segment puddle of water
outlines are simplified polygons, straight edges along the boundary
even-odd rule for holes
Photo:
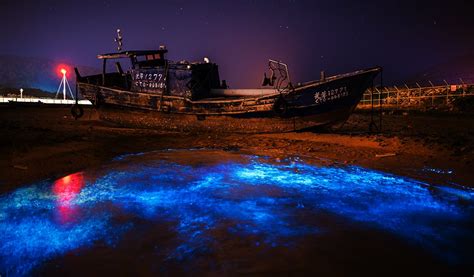
[[[114,248],[124,236],[140,227],[134,218],[156,224],[164,224],[176,235],[175,244],[166,253],[167,259],[177,260],[190,259],[198,253],[208,251],[210,244],[215,243],[215,230],[224,231],[228,236],[251,237],[256,246],[293,248],[300,237],[316,237],[332,231],[330,227],[313,220],[305,220],[303,215],[328,214],[332,217],[371,229],[386,232],[427,250],[440,259],[449,263],[462,263],[473,257],[473,250],[466,246],[474,244],[474,232],[472,222],[474,211],[473,190],[445,187],[436,187],[411,179],[353,166],[341,167],[326,167],[309,164],[297,158],[274,162],[264,158],[219,152],[194,150],[144,153],[121,156],[100,169],[73,174],[52,182],[46,181],[0,196],[0,272],[10,275],[25,275],[48,260],[60,257],[74,250],[87,249],[99,243]]]
[[[454,173],[454,171],[450,169],[447,169],[433,168],[425,166],[422,170],[424,172],[426,172],[444,175],[449,175]]]

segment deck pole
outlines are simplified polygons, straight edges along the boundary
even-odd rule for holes
[[[379,110],[379,132],[382,132],[382,106],[380,103]],[[383,68],[381,68],[380,83],[381,88],[380,92],[383,91]],[[380,98],[379,96],[379,100],[380,102]]]
[[[462,78],[459,78],[460,82],[461,81],[463,93],[463,98],[465,95],[465,84]]]
[[[373,128],[375,128],[375,130],[379,131],[379,130],[374,120],[374,101],[373,96],[375,88],[374,87],[374,83],[372,79],[371,97],[371,117],[369,127],[369,133],[372,133]]]
[[[108,59],[103,59],[103,63],[102,78],[102,85],[105,86],[105,82],[106,66],[106,60]]]

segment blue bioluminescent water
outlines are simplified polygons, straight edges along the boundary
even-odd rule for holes
[[[0,272],[9,275],[25,275],[48,260],[59,257],[73,250],[90,248],[99,243],[114,248],[124,235],[139,227],[135,221],[122,219],[126,215],[155,224],[167,224],[176,235],[176,244],[167,254],[167,259],[192,259],[193,255],[207,250],[215,239],[212,232],[224,229],[229,236],[252,237],[257,245],[271,247],[293,247],[299,237],[319,236],[331,231],[329,227],[312,220],[304,220],[303,214],[324,214],[371,229],[389,233],[429,251],[441,259],[455,263],[472,257],[473,251],[467,252],[464,246],[474,242],[472,224],[474,212],[473,190],[433,186],[411,179],[355,166],[326,167],[309,164],[297,158],[274,163],[263,157],[226,154],[217,160],[204,158],[223,154],[218,152],[196,150],[188,152],[157,152],[121,156],[100,169],[70,175],[52,182],[45,181],[15,191],[0,197]]]

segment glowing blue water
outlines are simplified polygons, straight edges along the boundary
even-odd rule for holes
[[[112,220],[124,212],[151,222],[172,224],[180,242],[169,254],[170,259],[188,258],[199,251],[204,251],[213,240],[211,231],[224,227],[231,236],[255,237],[257,245],[291,247],[296,238],[304,236],[317,236],[328,231],[326,227],[303,221],[298,216],[302,211],[313,214],[326,213],[371,228],[389,232],[432,251],[436,255],[454,262],[468,258],[460,245],[473,242],[474,234],[470,221],[474,218],[473,191],[446,187],[436,188],[414,180],[358,167],[326,167],[310,165],[297,159],[276,163],[257,157],[248,157],[228,160],[218,164],[185,165],[168,159],[157,160],[142,153],[140,155],[122,156],[108,167],[92,172],[68,176],[55,182],[44,182],[15,191],[0,198],[0,273],[11,275],[24,275],[45,261],[76,249],[85,249],[98,243],[104,243],[113,247],[126,232],[132,231],[136,227],[130,222]],[[88,176],[100,176],[94,179]]]

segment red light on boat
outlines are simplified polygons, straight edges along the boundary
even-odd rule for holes
[[[64,75],[66,75],[67,71],[65,68],[61,68],[60,72]]]

